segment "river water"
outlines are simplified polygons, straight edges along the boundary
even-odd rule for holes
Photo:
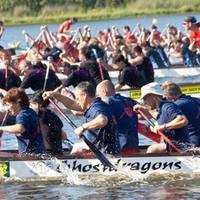
[[[175,175],[171,174],[166,176],[155,175],[150,177],[140,177],[135,179],[134,174],[131,178],[129,174],[123,174],[123,176],[109,177],[91,177],[83,180],[75,176],[70,178],[70,182],[67,176],[63,181],[53,182],[34,182],[24,183],[19,181],[11,184],[5,182],[0,185],[0,200],[6,200],[19,199],[19,200],[42,199],[59,199],[63,200],[67,199],[71,200],[75,199],[92,200],[115,200],[119,199],[125,200],[129,200],[133,199],[137,200],[148,199],[163,200],[194,199],[200,199],[200,176],[195,174],[181,175]],[[185,16],[149,16],[147,17],[138,17],[125,19],[82,22],[73,25],[72,29],[76,29],[78,27],[82,27],[86,24],[90,26],[93,33],[115,25],[121,30],[124,25],[128,25],[133,29],[137,22],[143,26],[150,27],[154,18],[158,26],[161,31],[165,28],[166,24],[171,24],[175,25],[182,30],[182,22]],[[21,41],[21,47],[27,47],[22,34],[21,33],[23,29],[35,37],[40,30],[40,25],[27,25],[25,26],[7,27],[0,44],[7,48],[9,42],[10,43],[17,41]],[[3,135],[3,149],[12,149],[18,148],[14,137],[7,134]],[[68,133],[69,138],[73,141],[77,141],[76,137],[71,133],[72,129],[65,123],[65,129]],[[76,124],[81,124],[82,119],[78,119],[71,115],[70,117],[74,120]],[[56,31],[58,24],[50,24],[49,26],[52,31]],[[140,144],[148,144],[149,142],[143,138],[140,139]],[[199,19],[200,19],[200,15],[194,15]]]

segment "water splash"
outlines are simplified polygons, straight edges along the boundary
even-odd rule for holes
[[[141,181],[147,177],[145,176],[149,176],[147,174],[143,174],[138,171],[134,171],[130,170],[125,167],[128,164],[121,159],[119,160],[118,161],[115,166],[116,166],[118,176],[119,174],[120,176],[120,174],[125,176],[126,177],[130,178],[133,182],[136,182]]]
[[[72,185],[82,185],[86,184],[86,182],[80,179],[78,174],[74,172],[73,172],[69,169],[68,165],[66,165],[60,160],[55,157],[52,157],[51,160],[55,166],[59,166],[59,171],[61,174],[62,178],[62,182],[64,183],[68,183]]]

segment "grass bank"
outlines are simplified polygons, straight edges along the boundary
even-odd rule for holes
[[[200,5],[199,0],[164,0],[166,1],[160,0],[136,0],[129,3],[124,6],[116,7],[95,8],[86,10],[77,6],[63,5],[62,6],[58,5],[53,6],[49,5],[44,6],[39,12],[32,11],[28,8],[24,6],[15,7],[14,11],[1,13],[1,18],[5,23],[7,25],[34,24],[44,24],[61,22],[71,17],[77,17],[80,21],[87,20],[110,19],[128,17],[136,16],[153,15],[183,14],[192,13],[200,13]]]

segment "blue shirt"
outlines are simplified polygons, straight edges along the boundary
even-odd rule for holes
[[[138,138],[138,134],[137,130],[138,126],[138,119],[137,115],[133,110],[133,106],[137,104],[137,101],[134,100],[130,98],[119,95],[121,94],[116,94],[114,95],[109,97],[108,102],[108,103],[111,107],[112,111],[115,116],[117,122],[117,126],[119,134],[119,136],[121,135],[125,136],[126,140],[126,143],[124,147],[126,149],[134,150],[138,150],[138,142],[139,144]]]
[[[165,101],[161,101],[159,108],[159,113],[157,117],[157,121],[159,125],[161,125],[165,123],[167,123],[171,121],[177,117],[179,115],[183,115],[182,111],[179,109],[177,105],[171,102]],[[174,142],[178,144],[179,143],[184,143],[189,142],[189,137],[186,126],[182,128],[168,130],[164,132],[167,137],[168,137]]]
[[[119,152],[119,143],[118,134],[116,130],[116,124],[113,117],[114,117],[111,110],[109,105],[104,102],[98,97],[94,101],[91,105],[86,111],[84,115],[86,118],[86,122],[88,122],[94,119],[99,115],[101,114],[107,117],[108,121],[107,125],[102,128],[92,129],[88,130],[86,137],[100,149],[104,149],[106,153],[113,154],[115,154]]]
[[[187,126],[190,139],[190,142],[196,146],[200,146],[200,100],[196,98],[189,96],[184,95],[186,94],[182,94],[174,103],[182,110],[183,114],[187,117],[188,121],[188,126]]]
[[[19,136],[17,136],[18,145],[18,149],[19,153],[26,153],[24,152],[31,153],[44,153],[45,151],[43,140],[39,124],[39,122],[37,114],[31,108],[27,107],[23,107],[22,109],[16,117],[16,124],[21,124],[24,126],[25,130],[26,131]]]

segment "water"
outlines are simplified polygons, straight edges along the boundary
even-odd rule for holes
[[[67,174],[67,170],[63,170],[63,175],[67,176],[60,181],[48,182],[50,181],[42,182],[33,182],[25,183],[21,182],[9,183],[4,183],[0,185],[0,200],[6,200],[19,199],[19,200],[42,199],[53,199],[63,200],[67,199],[72,200],[80,199],[87,200],[118,200],[116,199],[129,200],[134,199],[138,200],[146,199],[165,200],[169,199],[173,200],[184,199],[200,199],[200,175],[193,174],[183,175],[184,174],[176,175],[172,174],[164,175],[152,175],[148,177],[141,177],[141,179],[135,179],[134,175],[126,174],[126,172],[110,177],[97,176],[79,177]],[[151,16],[147,17],[141,17],[116,20],[107,20],[84,22],[80,22],[71,27],[74,29],[81,27],[87,24],[91,27],[93,34],[98,30],[102,30],[115,24],[120,30],[125,25],[129,25],[133,30],[136,23],[140,23],[142,26],[149,27],[152,23],[153,18],[157,19],[159,29],[162,31],[167,24],[173,24],[177,26],[182,30],[182,23],[184,16]],[[40,25],[32,25],[28,26],[6,27],[6,31],[0,44],[6,47],[10,42],[21,41],[21,47],[26,47],[23,35],[21,34],[22,30],[28,31],[32,35],[36,37],[40,29]],[[17,146],[15,137],[7,134],[3,136],[4,149],[16,149]],[[69,139],[73,141],[78,141],[76,137],[72,132],[71,127],[65,123],[65,129],[68,133]],[[83,121],[82,117],[78,119],[71,115],[70,118],[79,126]],[[58,24],[48,25],[53,32],[58,28]],[[147,140],[143,138],[140,139],[140,144],[150,144]],[[194,15],[199,19],[200,19],[200,15]]]
[[[92,35],[93,33],[94,37],[98,30],[103,30],[114,25],[121,31],[123,26],[128,24],[133,31],[137,23],[140,23],[142,27],[150,28],[154,19],[157,19],[157,24],[156,24],[161,32],[164,30],[167,24],[171,24],[178,27],[181,31],[184,31],[182,24],[185,16],[183,15],[172,15],[168,16],[156,16],[138,17],[128,18],[113,20],[103,20],[95,21],[83,22],[79,22],[73,25],[71,29],[75,30],[79,27],[82,27],[86,25],[89,25],[91,29]],[[39,34],[41,25],[20,25],[22,26],[6,27],[6,28],[5,32],[1,40],[1,45],[7,47],[9,43],[15,42],[17,41],[21,41],[21,47],[26,47],[26,46],[23,34],[22,36],[22,31],[24,30],[34,37],[35,37]],[[51,24],[49,25],[48,25],[51,31],[55,31],[57,30],[59,25],[57,24]],[[195,17],[199,20],[200,18],[200,14],[194,14]]]
[[[122,181],[115,179],[114,178],[115,182],[119,182],[121,184],[113,184],[113,182],[109,180],[104,179],[101,183],[101,185],[96,184],[95,185],[96,181],[91,181],[91,185],[76,185],[63,184],[59,182],[49,183],[42,184],[42,183],[23,184],[1,185],[0,190],[1,200],[6,199],[18,199],[22,200],[35,199],[67,199],[74,200],[78,199],[91,200],[118,200],[116,199],[124,200],[135,199],[139,200],[148,199],[164,200],[171,199],[169,200],[188,199],[199,199],[199,178],[192,177],[172,176],[169,178],[159,177],[164,179],[163,180],[154,178],[141,182],[126,183]]]

